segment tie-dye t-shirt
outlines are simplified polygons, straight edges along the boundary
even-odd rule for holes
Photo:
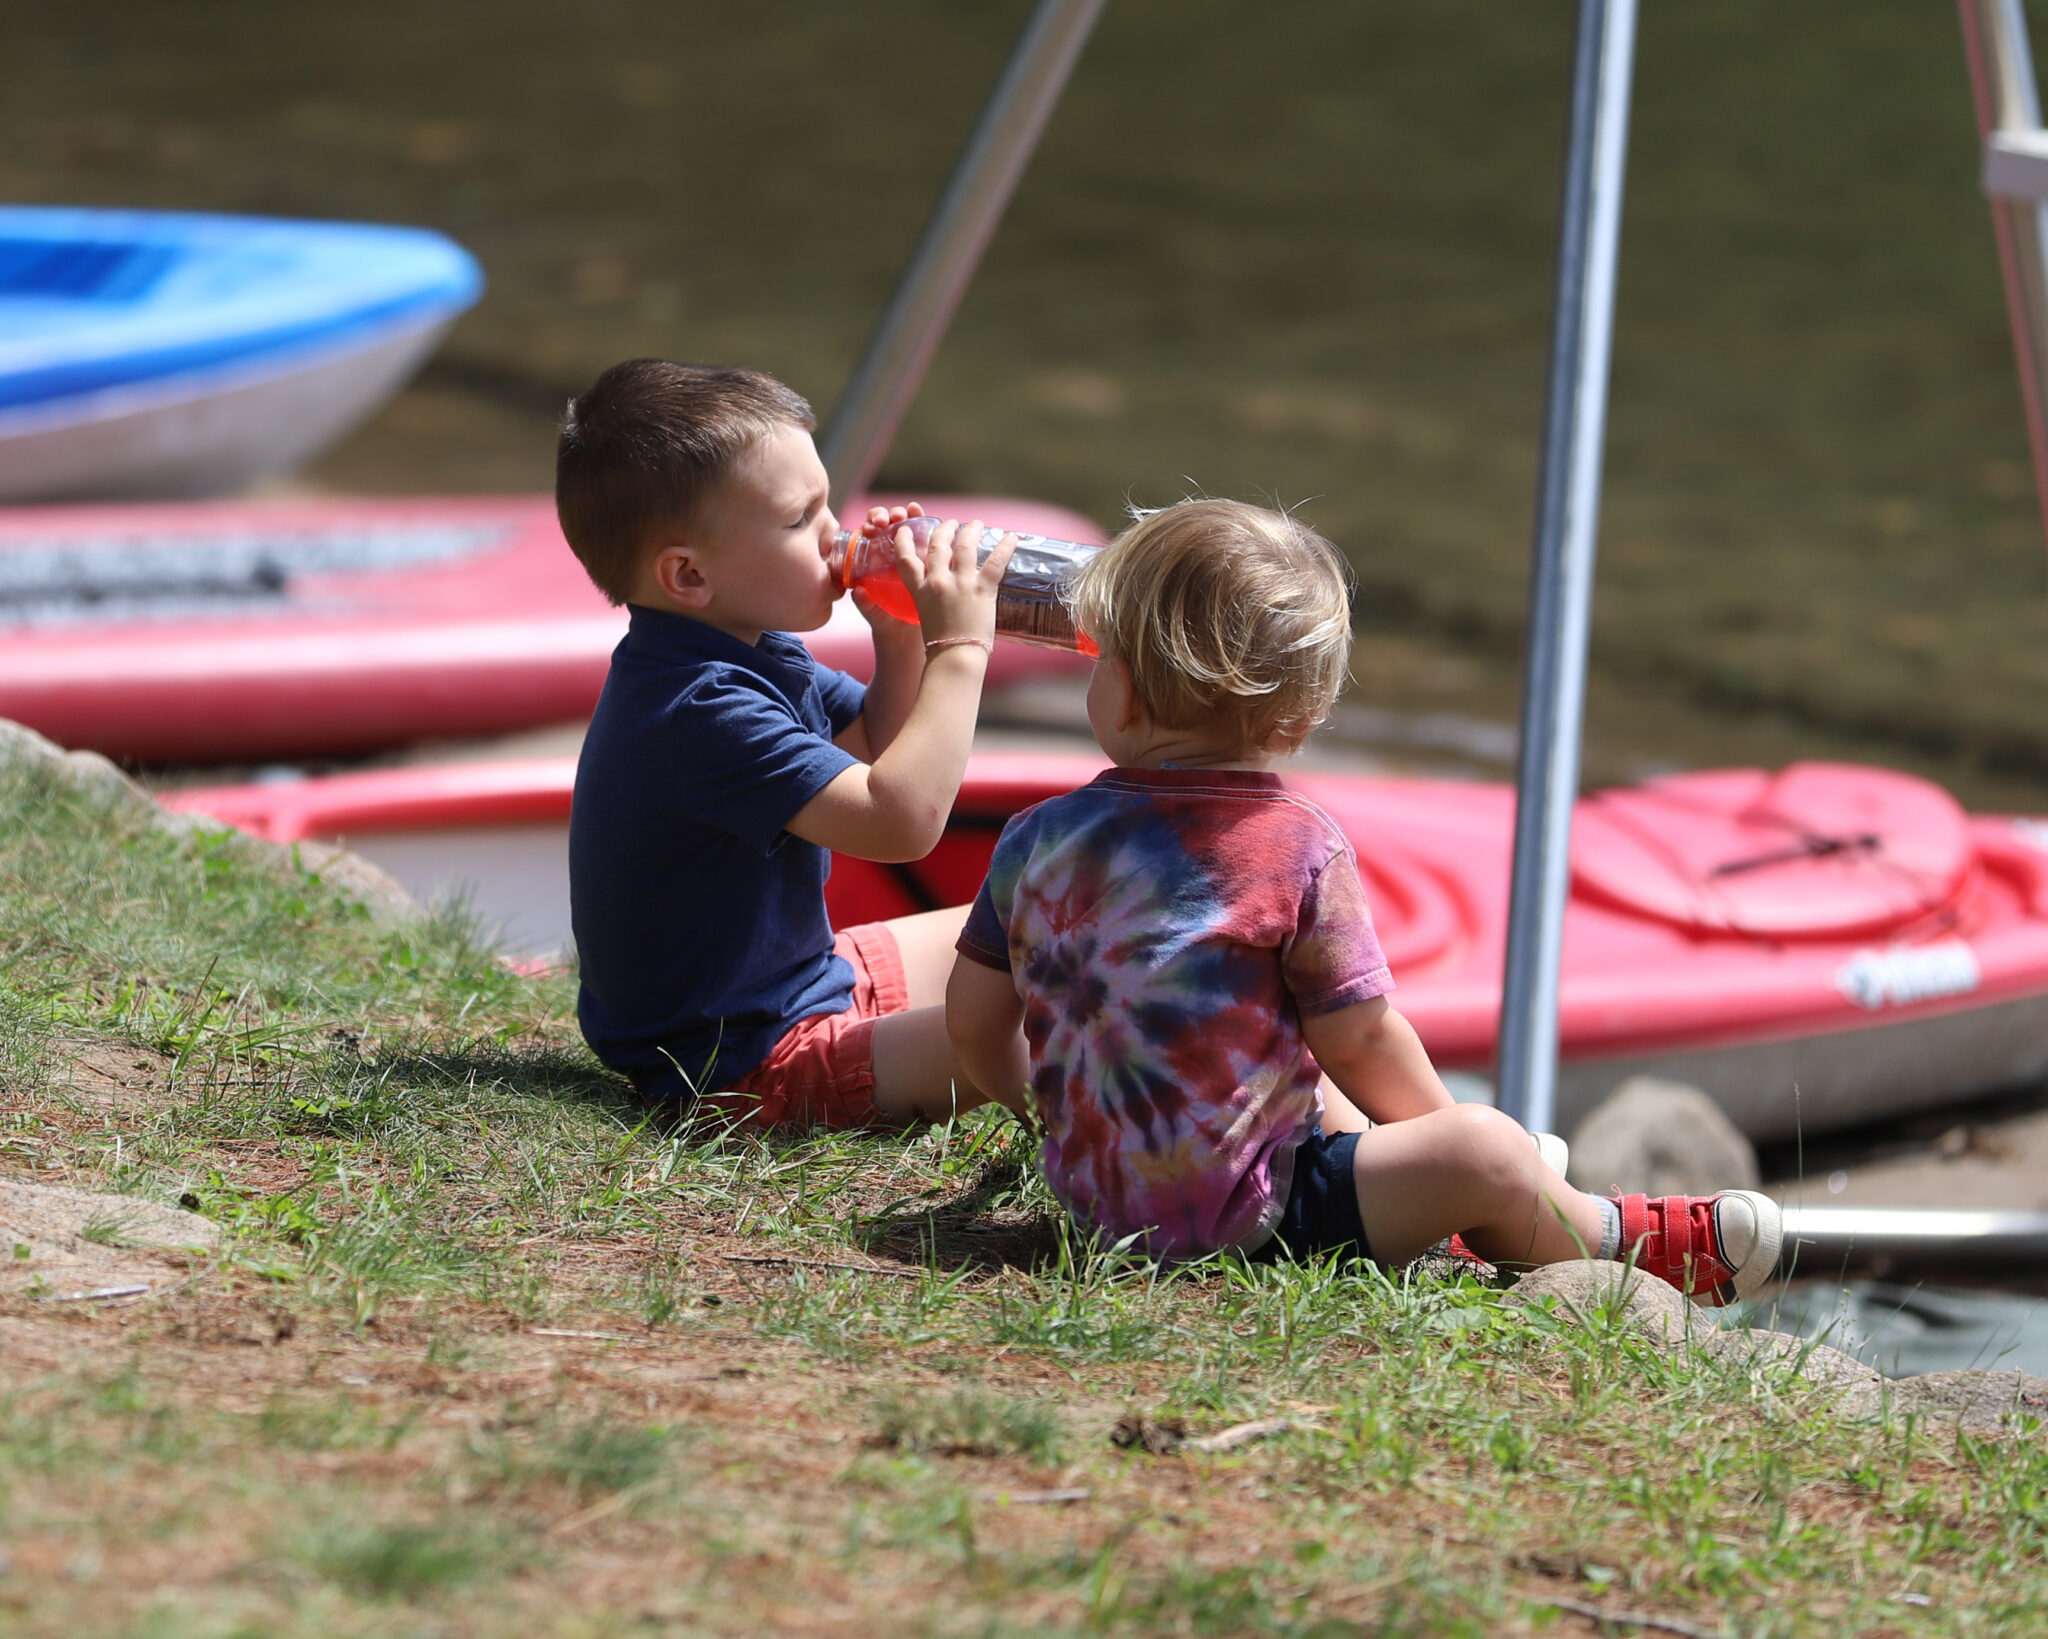
[[[1111,770],[1079,790],[1019,813],[1005,828],[957,947],[965,956],[1011,974],[1024,1003],[1034,1102],[1046,1129],[1042,1160],[1048,1182],[1072,1214],[1112,1240],[1135,1234],[1160,1256],[1189,1257],[1231,1246],[1251,1250],[1269,1238],[1290,1191],[1295,1151],[1320,1114],[1319,1070],[1301,1035],[1300,1019],[1377,997],[1394,986],[1369,918],[1354,854],[1335,821],[1264,772],[1139,768]]]

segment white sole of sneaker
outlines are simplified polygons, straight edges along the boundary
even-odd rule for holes
[[[1748,1298],[1762,1288],[1776,1272],[1783,1246],[1783,1216],[1778,1203],[1757,1191],[1721,1191],[1715,1209],[1715,1227],[1726,1260],[1734,1269],[1734,1277],[1715,1293],[1721,1304]],[[1748,1242],[1740,1257],[1733,1256],[1738,1241]],[[1723,1213],[1747,1222],[1724,1224]]]

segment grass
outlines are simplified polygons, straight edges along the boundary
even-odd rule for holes
[[[544,1415],[537,1426],[522,1430],[504,1429],[476,1442],[472,1451],[474,1480],[481,1490],[500,1497],[557,1491],[572,1506],[598,1497],[643,1490],[667,1473],[675,1430],[660,1424],[632,1422],[622,1426],[600,1415],[563,1425]]]
[[[514,1560],[496,1535],[469,1518],[453,1521],[385,1525],[340,1521],[310,1528],[288,1547],[284,1556],[357,1598],[373,1601],[413,1601],[469,1583],[490,1571],[502,1573]]]
[[[1062,1426],[1059,1414],[1044,1402],[1022,1401],[969,1387],[938,1396],[890,1389],[877,1405],[874,1439],[880,1445],[908,1451],[984,1456],[1017,1455],[1043,1467],[1058,1463],[1062,1447]]]
[[[130,1245],[130,1228],[127,1220],[118,1213],[101,1213],[89,1218],[81,1224],[78,1232],[81,1239],[91,1244],[114,1248]]]
[[[1653,1350],[1617,1324],[1576,1326],[1467,1277],[1228,1262],[1170,1272],[1091,1251],[1065,1232],[1014,1124],[989,1112],[907,1137],[721,1135],[654,1123],[575,1044],[569,979],[513,979],[458,919],[380,928],[320,882],[218,838],[180,845],[17,773],[0,773],[0,949],[1,1018],[0,1176],[197,1206],[226,1230],[217,1258],[165,1274],[138,1303],[58,1306],[0,1296],[0,1628],[28,1639],[521,1633],[1504,1634],[1586,1631],[1556,1599],[1742,1634],[2030,1634],[2048,1614],[2048,1453],[2041,1436],[1984,1441],[1895,1420],[1843,1422],[1798,1378]],[[1128,1418],[1204,1432],[1283,1415],[1286,1431],[1227,1453],[1156,1456],[1110,1436]]]

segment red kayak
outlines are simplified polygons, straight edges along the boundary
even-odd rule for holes
[[[249,761],[350,754],[427,739],[493,735],[589,716],[626,617],[593,588],[561,536],[549,497],[169,504],[17,509],[0,513],[0,717],[24,723],[64,745],[147,762]],[[1079,515],[1038,503],[995,497],[937,497],[930,509],[1059,538],[1098,542],[1102,533]],[[864,620],[844,603],[827,627],[805,639],[822,661],[864,678],[873,661]],[[991,685],[1086,663],[1056,651],[1002,642],[990,667]]]
[[[1760,1140],[1848,1126],[2035,1078],[2048,1068],[2048,819],[1970,817],[1941,789],[1909,776],[1858,766],[1801,763],[1775,774],[1750,769],[1681,775],[1588,797],[1577,812],[1561,1003],[1560,1124],[1567,1128],[1626,1077],[1644,1072],[1705,1087],[1742,1129]],[[567,948],[566,829],[574,763],[558,761],[425,767],[174,794],[165,801],[280,841],[341,839],[424,896],[465,888],[520,952]],[[1301,773],[1289,783],[1331,811],[1354,841],[1381,940],[1399,981],[1397,1000],[1442,1068],[1484,1073],[1493,1052],[1505,936],[1514,792],[1499,784]],[[1105,764],[1076,755],[975,757],[945,839],[927,860],[903,867],[838,858],[827,894],[839,926],[965,901],[977,888],[1001,823],[1020,808],[1083,783]]]

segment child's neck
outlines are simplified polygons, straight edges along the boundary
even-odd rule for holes
[[[1170,766],[1177,768],[1268,772],[1279,759],[1279,754],[1267,751],[1248,750],[1236,745],[1221,745],[1194,737],[1167,734],[1119,759],[1120,766],[1155,769]]]
[[[765,630],[759,627],[737,626],[723,620],[713,618],[700,609],[685,606],[671,598],[659,595],[651,597],[632,597],[628,599],[629,606],[637,605],[719,630],[750,647],[758,647]]]

